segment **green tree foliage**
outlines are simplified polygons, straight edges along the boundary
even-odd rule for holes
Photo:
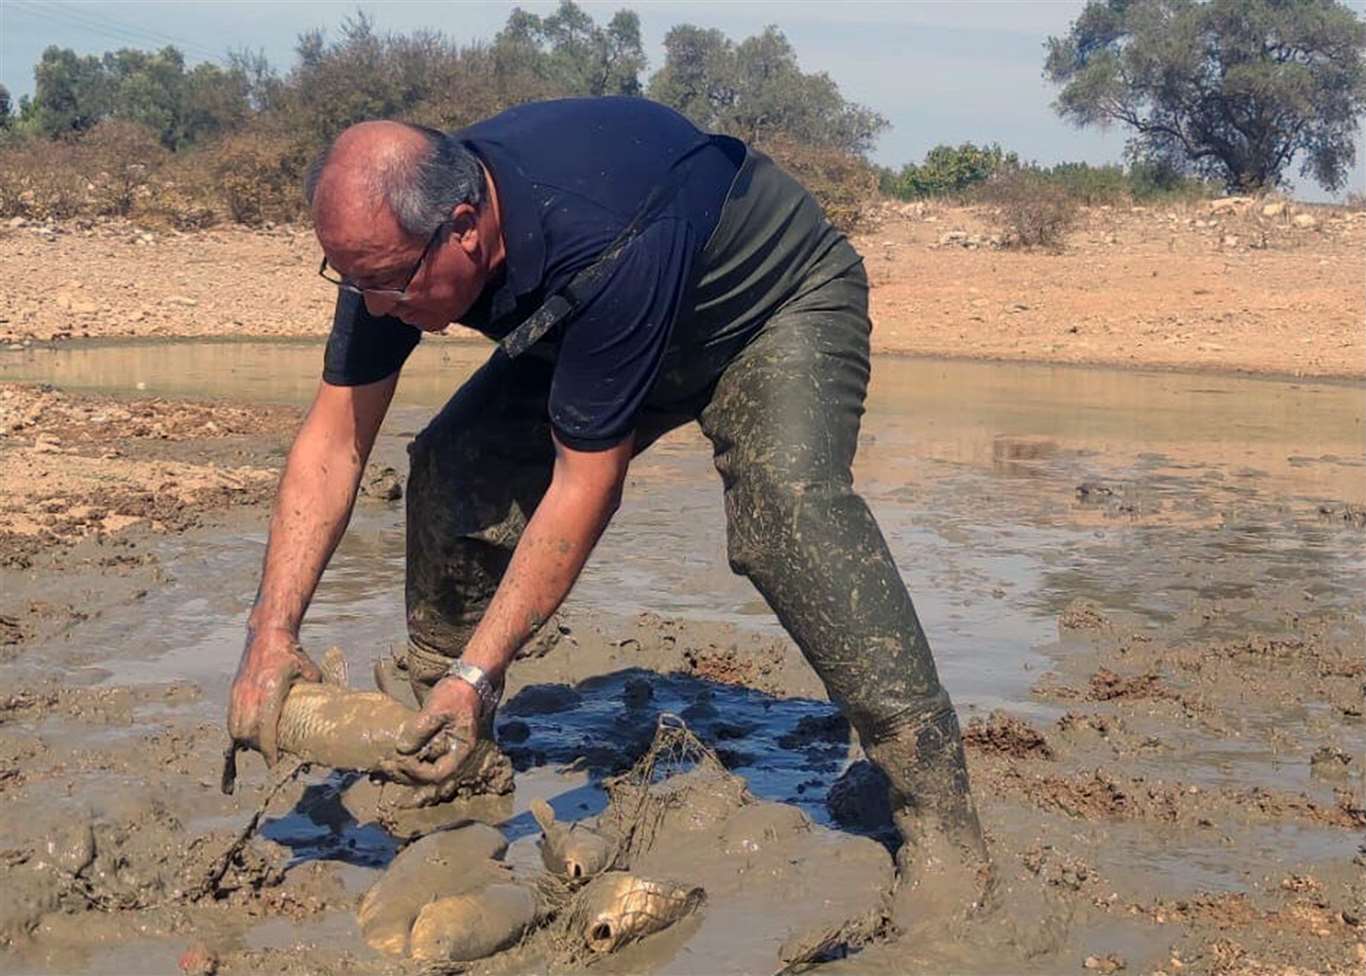
[[[589,14],[570,0],[562,0],[556,12],[543,17],[515,8],[502,32],[495,38],[494,47],[501,54],[500,63],[510,68],[514,58],[549,90],[558,94],[588,96],[619,95],[639,95],[641,91],[640,75],[646,65],[638,15],[628,10],[617,11],[605,27],[597,25]]]
[[[187,72],[183,55],[173,46],[154,52],[123,49],[99,57],[76,55],[74,51],[53,46],[46,49],[36,69],[34,98],[22,104],[21,118],[31,131],[49,137],[80,135],[108,118],[132,122],[154,132],[164,147],[178,149],[242,124],[249,111],[247,79],[242,72],[204,63]]]
[[[772,26],[736,45],[719,31],[686,24],[673,27],[665,37],[666,58],[663,67],[650,79],[649,96],[682,112],[703,128],[735,135],[760,147],[776,139],[863,155],[888,122],[874,111],[845,99],[828,74],[801,72],[794,49],[780,30]]]
[[[1255,191],[1277,187],[1296,153],[1304,153],[1303,172],[1330,190],[1342,187],[1353,163],[1359,116],[1366,110],[1366,25],[1343,2],[1328,0],[1091,0],[1065,37],[1049,37],[1044,75],[1062,88],[1054,108],[1078,126],[1120,123],[1134,131],[1129,150],[1133,158],[1160,161],[1224,183],[1229,189]]]
[[[6,86],[0,83],[0,131],[6,131],[12,128],[14,121],[14,117],[12,113],[12,105],[11,94]]]
[[[971,187],[984,182],[1002,168],[1019,168],[1019,157],[996,144],[979,147],[969,141],[955,147],[943,143],[930,150],[921,164],[907,163],[899,172],[883,171],[880,187],[883,192],[904,199],[912,199],[961,193]]]
[[[35,90],[32,99],[24,104],[23,118],[43,136],[56,137],[86,131],[111,112],[110,89],[106,82],[102,60],[93,56],[78,56],[73,50],[50,46],[44,50],[34,70]]]

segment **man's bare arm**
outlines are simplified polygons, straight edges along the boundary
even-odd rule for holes
[[[298,629],[323,571],[346,528],[362,472],[397,384],[397,375],[366,386],[342,387],[322,383],[291,449],[277,490],[258,595],[248,619],[246,644],[230,694],[227,730],[236,743],[258,747],[271,766],[277,757],[275,734],[279,711],[295,679],[319,680],[318,669],[297,644]]]
[[[271,521],[260,589],[247,625],[253,631],[276,629],[296,634],[313,592],[348,523],[362,472],[395,390],[398,373],[384,380],[364,386],[344,387],[322,383],[290,451],[279,486]]]
[[[633,449],[633,437],[601,452],[580,452],[556,442],[556,461],[551,484],[523,533],[500,585],[461,657],[500,680],[516,651],[557,608],[574,584],[597,541],[619,505],[622,487]],[[445,730],[469,745],[477,739],[478,698],[470,684],[446,678],[434,687],[420,715],[402,734],[398,749],[409,756],[394,763],[393,772],[414,782],[434,784],[431,799],[441,799],[440,786],[450,781],[468,752],[462,749],[433,758],[427,756],[428,743]]]
[[[560,605],[572,587],[597,542],[620,503],[622,487],[631,456],[632,437],[611,449],[595,452],[574,451],[556,441],[556,460],[551,484],[524,531],[498,589],[461,657],[500,678],[518,649]]]

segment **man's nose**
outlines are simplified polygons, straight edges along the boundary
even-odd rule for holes
[[[398,302],[397,297],[368,291],[363,293],[363,300],[369,313],[377,317],[381,317],[390,314]]]

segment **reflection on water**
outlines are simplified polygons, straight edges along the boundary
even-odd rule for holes
[[[1220,478],[1266,478],[1299,494],[1341,498],[1359,495],[1365,475],[1363,414],[1366,398],[1360,385],[1292,382],[1205,375],[885,358],[875,360],[863,457],[880,440],[874,477],[910,480],[912,463],[926,458],[992,468],[999,473],[1028,477],[1052,457],[1095,456],[1109,464],[1146,458],[1172,469],[1221,470]],[[44,382],[75,390],[304,403],[314,394],[321,365],[323,342],[319,339],[270,341],[146,341],[79,345],[0,353],[0,381]],[[423,342],[404,369],[396,406],[429,409],[440,405],[488,354],[489,345],[438,339]]]

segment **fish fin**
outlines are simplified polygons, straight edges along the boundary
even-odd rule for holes
[[[555,815],[552,807],[545,799],[537,798],[530,803],[530,811],[543,832],[548,834],[556,823]]]
[[[349,687],[348,676],[348,664],[344,653],[340,647],[334,645],[326,650],[322,656],[320,666],[324,683],[344,688]]]

